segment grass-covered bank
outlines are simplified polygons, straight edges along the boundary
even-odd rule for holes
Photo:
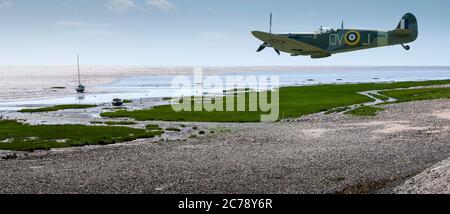
[[[383,83],[381,84],[371,83],[336,85],[324,85],[291,87],[284,87],[279,89],[280,99],[280,110],[279,119],[299,117],[305,115],[333,109],[339,107],[347,106],[369,102],[374,100],[366,96],[359,94],[357,92],[376,90],[385,90],[403,88],[408,88],[418,86],[425,86],[445,84],[450,84],[450,80],[440,80],[438,81],[408,82],[390,83]],[[265,114],[269,112],[264,112],[259,109],[255,112],[248,110],[248,104],[245,111],[215,111],[209,112],[204,110],[199,112],[191,111],[184,111],[178,112],[174,111],[170,105],[163,105],[151,109],[132,111],[126,111],[106,112],[100,115],[106,117],[128,117],[143,121],[148,120],[177,121],[208,122],[259,122],[261,119],[261,114]],[[221,98],[217,98],[214,102],[219,102],[225,109],[226,103],[225,99]],[[236,96],[249,96],[250,93],[257,93],[255,92],[246,92]],[[191,101],[192,105],[198,105],[197,102]]]
[[[46,112],[57,111],[61,110],[72,109],[78,109],[93,108],[98,106],[96,105],[88,105],[74,104],[70,104],[68,105],[59,105],[48,107],[41,108],[25,109],[19,110],[19,112],[24,113],[29,113]]]
[[[120,125],[124,126],[125,124],[125,126],[128,125],[135,125],[138,123],[131,121],[106,121],[104,124],[111,126],[115,126]]]
[[[430,100],[437,99],[450,98],[450,88],[423,88],[419,89],[409,89],[395,90],[391,90],[379,92],[384,96],[390,97],[398,100],[393,103],[398,103],[415,101],[422,100]],[[346,113],[358,116],[376,116],[378,112],[385,110],[379,107],[371,106],[363,106],[350,111]],[[378,105],[381,106],[390,103],[382,103]]]
[[[372,93],[369,93],[369,95],[377,99],[384,101],[388,101],[389,99],[390,98],[383,95],[380,95]]]
[[[78,146],[91,145],[102,145],[118,143],[130,141],[140,138],[152,138],[161,135],[162,131],[154,129],[150,130],[138,129],[123,127],[94,126],[74,125],[27,125],[11,120],[0,120],[0,150],[28,151],[37,150],[46,150],[52,148],[57,148]]]
[[[350,114],[358,116],[376,116],[378,112],[382,111],[386,110],[385,109],[377,107],[371,106],[361,106],[363,107],[359,107],[348,112],[345,114]]]
[[[419,89],[397,90],[393,90],[380,92],[380,94],[397,99],[397,102],[406,102],[422,100],[430,100],[435,99],[450,98],[450,88],[421,88],[423,89]]]

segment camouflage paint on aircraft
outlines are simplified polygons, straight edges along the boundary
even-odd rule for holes
[[[278,54],[282,51],[291,54],[291,56],[311,56],[311,58],[322,58],[331,56],[333,54],[392,45],[402,45],[407,51],[411,47],[403,45],[412,42],[416,40],[418,36],[418,26],[416,17],[412,13],[407,13],[402,18],[396,29],[389,31],[361,30],[355,29],[329,29],[321,29],[313,33],[301,33],[275,34],[258,31],[252,31],[253,35],[264,42],[257,51],[259,52],[268,47],[273,47]]]

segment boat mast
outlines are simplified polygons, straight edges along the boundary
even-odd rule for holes
[[[80,71],[80,67],[79,56],[77,53],[77,57],[78,69],[78,75],[79,85],[81,85]]]

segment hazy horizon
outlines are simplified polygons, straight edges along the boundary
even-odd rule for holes
[[[80,67],[136,67],[159,68],[194,68],[198,67],[207,69],[210,68],[449,68],[450,70],[450,65],[232,65],[226,66],[204,65],[123,65],[117,64],[119,65],[91,65],[80,65]],[[71,64],[49,65],[35,65],[31,64],[27,65],[1,65],[0,63],[0,68],[11,67],[76,67],[76,64],[70,65]]]

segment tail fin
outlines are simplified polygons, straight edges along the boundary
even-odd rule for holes
[[[412,14],[410,13],[406,13],[402,18],[394,31],[392,31],[392,35],[399,36],[406,36],[408,39],[405,41],[411,42],[416,40],[418,36],[418,25],[416,17]]]
[[[414,28],[417,28],[417,21],[416,17],[412,14],[410,13],[408,13],[404,15],[400,21],[396,29],[409,29],[414,30]]]

